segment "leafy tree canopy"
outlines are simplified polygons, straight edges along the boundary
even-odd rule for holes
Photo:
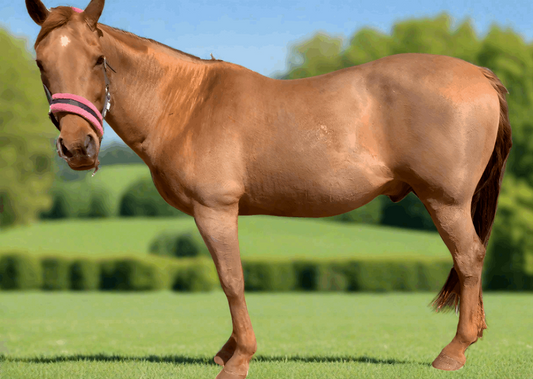
[[[37,68],[23,41],[16,39],[0,27],[0,118],[0,228],[2,229],[10,225],[26,223],[36,218],[40,211],[50,206],[51,199],[47,192],[53,182],[52,158],[55,153],[51,143],[55,130],[47,118],[47,104]]]

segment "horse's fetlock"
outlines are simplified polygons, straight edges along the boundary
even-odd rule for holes
[[[469,334],[465,336],[465,343],[468,347],[469,346],[473,344],[478,341],[479,335],[479,331],[477,330],[472,330],[471,333],[467,333]]]
[[[469,276],[465,276],[463,280],[463,283],[465,287],[471,287],[478,286],[480,281],[480,276],[478,275],[467,275]]]
[[[256,353],[257,349],[257,344],[255,339],[254,337],[253,341],[250,341],[247,343],[242,344],[238,349],[239,350],[246,355],[252,356]]]

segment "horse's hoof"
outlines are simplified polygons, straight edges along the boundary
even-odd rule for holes
[[[216,379],[245,379],[247,376],[247,374],[240,374],[227,372],[227,371],[223,369],[217,376]]]
[[[437,369],[448,371],[454,371],[459,369],[463,367],[466,361],[465,358],[460,361],[445,354],[442,351],[437,358],[433,361],[432,366]]]

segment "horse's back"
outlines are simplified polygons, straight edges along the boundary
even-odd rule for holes
[[[380,194],[400,198],[411,188],[422,185],[440,186],[469,174],[480,176],[490,156],[496,135],[499,111],[497,95],[478,67],[455,58],[420,54],[402,54],[312,78],[285,81],[266,78],[245,69],[224,66],[224,73],[213,87],[208,119],[199,116],[195,134],[191,148],[200,159],[189,171],[194,172],[193,182],[185,183],[183,187],[200,186],[197,177],[210,178],[205,193],[216,194],[214,183],[231,184],[231,197],[239,197],[240,214],[268,214],[288,216],[320,217],[343,213],[361,206]],[[217,187],[222,193],[226,185]]]

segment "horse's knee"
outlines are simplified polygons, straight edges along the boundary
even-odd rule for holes
[[[477,242],[468,250],[461,254],[456,254],[454,257],[455,265],[454,265],[459,277],[465,286],[470,286],[479,285],[480,282],[484,259],[486,254],[486,248],[479,242]]]
[[[236,300],[244,295],[244,281],[241,276],[236,277],[232,277],[226,273],[224,276],[220,275],[220,282],[223,290],[229,300]]]

